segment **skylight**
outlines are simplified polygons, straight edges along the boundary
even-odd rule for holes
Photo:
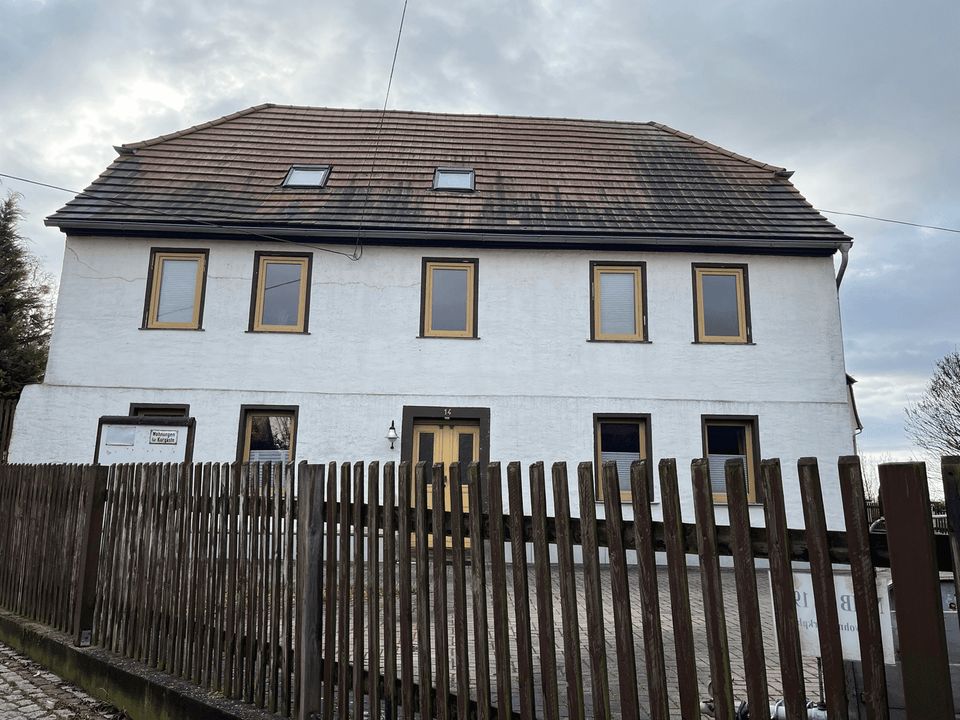
[[[329,175],[331,169],[329,165],[295,165],[290,168],[283,182],[283,187],[301,187],[320,188],[324,187]]]
[[[475,177],[474,170],[470,169],[437,168],[435,172],[434,185],[434,189],[448,190],[471,191],[475,189],[474,185]]]

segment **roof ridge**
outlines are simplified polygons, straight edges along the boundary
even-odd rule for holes
[[[782,167],[768,164],[734,152],[688,133],[681,131],[659,122],[651,121],[647,124],[660,130],[703,146],[727,156],[753,166],[770,171],[780,177],[789,178],[794,172]]]
[[[212,120],[177,131],[132,143],[126,143],[114,148],[123,155],[125,151],[131,151],[163,142],[190,134],[199,130],[204,129],[271,107],[277,107],[272,103],[262,103]]]

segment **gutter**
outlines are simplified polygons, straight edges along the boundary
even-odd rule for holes
[[[798,253],[814,251],[818,254],[832,254],[850,247],[850,240],[821,240],[729,237],[653,236],[590,234],[577,235],[516,232],[460,232],[421,230],[333,229],[311,228],[275,228],[251,226],[214,226],[180,223],[160,223],[154,224],[73,220],[62,224],[47,218],[45,224],[69,234],[120,234],[144,236],[159,234],[248,237],[269,241],[273,235],[278,240],[311,238],[305,242],[339,244],[355,244],[359,239],[374,244],[389,244],[404,240],[408,244],[443,246],[465,245],[487,247],[567,247],[573,249],[588,249],[602,247],[631,249],[640,246],[676,248],[708,248],[733,252],[748,248],[781,252],[788,249]]]

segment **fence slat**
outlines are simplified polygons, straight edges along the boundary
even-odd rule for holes
[[[322,703],[323,707],[323,720],[333,720],[335,704],[334,699],[337,615],[336,611],[338,571],[337,542],[337,464],[330,461],[327,472],[325,498],[325,555],[324,604],[323,617],[324,624],[322,665],[323,679]],[[302,682],[306,683],[306,678],[302,678]]]
[[[671,603],[671,614],[676,654],[681,713],[684,718],[696,718],[700,712],[700,704],[692,626],[685,548],[687,544],[684,535],[676,463],[674,459],[661,459],[659,466],[665,544],[668,568],[676,568],[668,573]]]
[[[444,531],[445,499],[445,482],[444,467],[442,463],[435,463],[432,468],[430,492],[432,508],[433,592],[433,608],[432,615],[435,634],[435,668],[436,682],[435,717],[441,720],[446,720],[449,713],[449,654],[446,561],[446,551],[447,537]]]
[[[415,470],[415,514],[416,536],[415,542],[416,560],[417,630],[419,701],[418,707],[421,718],[432,718],[432,695],[433,691],[431,661],[432,661],[430,624],[430,589],[429,550],[430,536],[428,528],[428,487],[432,482],[432,465],[422,461],[417,463]]]
[[[779,459],[761,461],[761,478],[764,490],[763,501],[769,549],[770,573],[778,643],[784,703],[787,720],[803,720],[807,715],[802,661],[796,612],[795,590],[792,571],[781,471]]]
[[[535,713],[535,683],[530,681],[534,675],[529,583],[526,549],[526,543],[524,537],[524,515],[521,479],[521,467],[519,462],[510,462],[507,468],[507,478],[509,505],[509,518],[514,594],[514,610],[517,653],[518,677],[525,680],[518,683],[520,713],[522,720],[532,720]]]
[[[410,508],[413,500],[410,463],[405,461],[399,465],[399,483],[397,504],[399,508],[398,537],[399,547],[399,613],[401,676],[401,702],[404,718],[410,720],[414,718],[413,642],[413,616],[412,605]]]
[[[354,573],[352,593],[353,605],[353,716],[355,720],[362,720],[364,713],[364,637],[365,633],[364,620],[364,593],[365,573],[364,552],[365,544],[363,520],[364,488],[364,466],[362,462],[356,462],[353,466],[352,522],[353,526],[353,569]]]
[[[384,675],[384,716],[386,720],[396,720],[398,716],[396,696],[397,688],[396,653],[396,634],[397,630],[396,611],[397,588],[396,581],[396,515],[395,465],[392,461],[385,464],[383,471],[383,504],[384,508],[383,531],[383,605],[384,651],[383,655]]]
[[[581,659],[578,603],[574,570],[574,543],[571,529],[570,506],[570,494],[566,464],[557,462],[552,465],[552,478],[559,572],[559,584],[561,608],[564,666],[566,685],[567,709],[571,720],[584,720],[585,709]]]
[[[725,463],[725,475],[727,502],[731,532],[731,548],[734,561],[734,571],[737,593],[740,631],[743,650],[744,674],[749,708],[769,708],[767,686],[766,663],[761,626],[761,616],[756,581],[756,568],[750,540],[750,521],[747,491],[747,483],[743,463],[736,460]]]
[[[609,556],[610,598],[613,607],[614,627],[618,672],[620,716],[628,720],[636,720],[638,716],[637,670],[631,611],[631,596],[628,582],[621,500],[620,485],[616,463],[608,461],[601,465],[602,489]]]
[[[954,706],[942,608],[942,604],[926,473],[923,463],[880,464],[880,491],[884,508],[889,545],[894,598],[896,606],[901,665],[907,716],[911,718],[954,718]]]
[[[486,565],[482,527],[483,504],[482,499],[482,477],[479,464],[474,462],[468,466],[468,495],[470,512],[468,516],[470,539],[471,567],[471,582],[474,628],[475,677],[476,681],[477,713],[479,720],[489,720],[491,705],[488,614],[486,583]]]
[[[322,625],[323,579],[323,542],[324,538],[323,513],[325,470],[324,465],[308,464],[304,462],[299,466],[298,479],[298,517],[297,528],[298,592],[300,611],[297,627],[297,644],[300,648],[299,682],[299,720],[321,717],[322,677],[322,642],[321,631]]]
[[[367,604],[369,661],[367,667],[368,677],[368,687],[367,691],[370,716],[377,718],[381,717],[380,697],[381,693],[381,673],[380,650],[381,646],[380,627],[381,612],[380,595],[380,539],[378,518],[380,478],[380,462],[374,461],[368,465],[368,479],[367,502],[368,506],[367,525],[368,548],[367,553],[368,570],[367,575]]]
[[[941,473],[950,541],[952,568],[954,580],[954,588],[956,596],[960,598],[960,456],[944,456],[941,461]],[[960,612],[957,619],[960,620]]]
[[[720,572],[712,489],[707,461],[703,459],[693,459],[691,471],[700,563],[701,580],[714,709],[714,717],[734,720],[734,712],[729,650],[724,608],[724,596]]]
[[[346,462],[341,464],[340,483],[339,525],[338,529],[339,545],[338,611],[337,696],[338,719],[347,720],[349,713],[350,697],[349,676],[350,654],[349,636],[350,628],[349,620],[350,602],[350,546],[351,542],[350,519],[351,465]]]
[[[470,698],[470,683],[465,561],[465,536],[463,522],[463,487],[460,463],[451,463],[449,470],[451,517],[451,559],[453,579],[454,637],[456,676],[456,716],[458,720],[467,718]]]
[[[818,629],[827,711],[831,719],[847,720],[848,714],[844,666],[839,626],[839,617],[836,599],[836,592],[827,542],[827,527],[823,504],[821,482],[816,458],[801,458],[798,462],[799,479],[807,539],[810,553],[810,565]]]
[[[255,589],[254,584],[254,557],[256,553],[256,508],[255,475],[250,463],[243,463],[241,469],[243,515],[241,535],[241,551],[243,574],[242,598],[243,602],[243,611],[240,622],[242,636],[238,661],[237,677],[238,691],[235,696],[248,703],[252,693],[253,648],[254,633],[253,628],[253,605]]]
[[[649,708],[652,720],[667,720],[669,716],[669,701],[666,678],[664,645],[660,612],[656,558],[654,549],[650,491],[651,473],[647,460],[631,463],[631,491],[634,514],[634,536],[638,562],[643,635],[647,683],[649,694]]]
[[[237,626],[239,589],[238,582],[240,559],[240,540],[239,535],[241,504],[241,470],[238,462],[230,465],[230,477],[227,533],[228,537],[227,548],[227,570],[225,594],[226,611],[224,634],[223,681],[223,694],[229,698],[235,697],[237,684],[234,677],[235,662],[238,640]]]
[[[591,671],[591,683],[594,717],[606,718],[611,716],[602,599],[602,591],[600,571],[593,469],[592,463],[579,463],[578,468],[578,479],[580,503],[584,584],[584,600],[586,606],[588,649]]]
[[[876,575],[870,552],[869,535],[869,523],[866,512],[866,502],[859,456],[844,456],[839,459],[839,479],[850,558],[850,564],[858,626],[864,687],[863,699],[868,720],[885,720],[889,716],[880,616],[877,600],[877,586]]]
[[[540,657],[541,688],[543,695],[545,717],[549,720],[559,720],[559,699],[556,654],[557,649],[549,546],[547,538],[546,521],[547,514],[544,464],[538,461],[530,465],[528,478],[530,487],[536,600],[537,604],[538,634]],[[464,712],[460,717],[466,717]]]
[[[285,716],[291,717],[296,701],[296,689],[293,684],[293,676],[298,674],[299,662],[295,655],[295,647],[299,647],[299,643],[294,643],[293,636],[296,613],[295,609],[298,605],[299,592],[295,592],[296,564],[294,551],[297,529],[295,517],[295,472],[293,463],[289,463],[284,468],[282,495],[283,505],[282,596],[281,638],[280,647],[281,656],[280,705],[279,711]]]
[[[268,705],[268,678],[270,658],[270,596],[272,556],[271,549],[271,505],[272,486],[275,463],[269,462],[260,464],[257,475],[260,507],[260,540],[258,573],[257,650],[254,684],[255,692],[255,704],[262,709]]]
[[[494,634],[494,648],[497,685],[497,706],[498,716],[512,714],[513,710],[511,680],[512,675],[510,653],[510,632],[506,591],[507,584],[506,575],[503,505],[503,489],[500,463],[492,462],[487,465],[487,494],[489,507],[488,530],[490,549],[492,606]]]

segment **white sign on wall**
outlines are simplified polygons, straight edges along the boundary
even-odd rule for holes
[[[849,572],[834,568],[834,579],[842,653],[844,660],[861,660],[858,617],[856,611],[852,578]],[[808,657],[820,657],[819,627],[816,613],[812,577],[809,571],[796,571],[793,573],[797,616],[802,654]],[[883,640],[884,663],[895,664],[895,657],[889,599],[889,571],[877,569],[877,601],[880,613],[881,633]]]
[[[101,418],[95,462],[105,465],[120,463],[174,462],[178,463],[190,460],[194,422],[191,418],[178,419],[141,417],[111,416]]]

